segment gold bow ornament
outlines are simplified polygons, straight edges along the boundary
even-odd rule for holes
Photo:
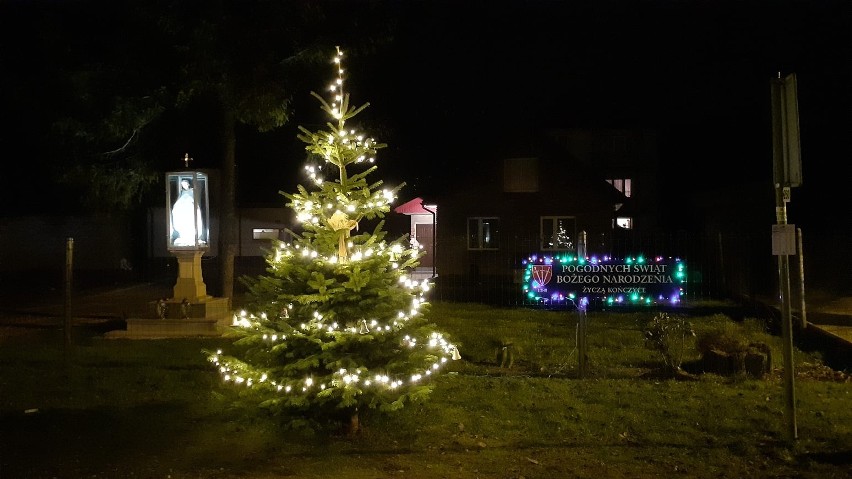
[[[347,214],[340,211],[341,210],[336,210],[334,214],[329,218],[328,223],[333,230],[338,233],[339,243],[339,249],[338,254],[340,262],[344,263],[348,261],[348,251],[346,247],[346,240],[350,235],[351,230],[357,227],[358,222],[354,220],[350,220]]]

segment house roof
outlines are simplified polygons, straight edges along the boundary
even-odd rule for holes
[[[423,204],[423,200],[420,196],[413,199],[395,208],[393,212],[410,215],[417,214],[433,214],[435,211],[430,211],[424,208]]]

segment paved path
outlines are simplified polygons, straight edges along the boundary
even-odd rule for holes
[[[69,305],[73,316],[79,318],[125,318],[145,314],[149,311],[150,303],[172,295],[172,288],[162,283],[152,282],[148,283],[137,283],[99,288],[72,294]],[[53,316],[65,316],[65,300],[63,292],[53,291],[46,291],[39,296],[33,293],[4,296],[0,310],[6,313],[15,312],[23,314]]]
[[[813,328],[823,333],[836,338],[852,346],[852,326],[819,325],[811,323],[808,327]]]
[[[807,328],[816,330],[821,333],[835,338],[852,346],[852,298],[848,297],[836,298],[826,302],[812,305],[806,305],[806,316],[808,323]],[[794,312],[801,318],[801,311],[798,310]]]

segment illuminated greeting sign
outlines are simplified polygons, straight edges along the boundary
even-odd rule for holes
[[[561,256],[533,255],[524,260],[525,269],[523,291],[528,299],[547,304],[562,304],[580,299],[602,301],[608,304],[643,304],[678,303],[685,292],[686,274],[685,264],[679,259],[662,257],[647,258],[640,256],[618,259],[606,256],[583,258],[566,254]]]

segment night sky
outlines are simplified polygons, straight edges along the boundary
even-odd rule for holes
[[[626,128],[652,128],[660,134],[659,149],[664,168],[661,184],[668,185],[673,203],[697,190],[725,191],[732,185],[771,185],[770,77],[797,73],[804,185],[794,190],[790,210],[791,221],[807,221],[796,209],[834,210],[811,214],[821,221],[841,215],[846,194],[837,182],[838,170],[849,161],[852,133],[852,99],[847,82],[852,69],[852,2],[726,2],[640,1],[636,2],[594,2],[594,6],[558,7],[565,2],[499,2],[500,7],[466,10],[454,16],[441,12],[411,20],[404,74],[393,76],[395,82],[416,72],[423,82],[412,88],[410,104],[422,105],[433,122],[429,131],[446,145],[465,133],[464,125],[475,125],[476,139],[496,142],[502,134],[543,126]],[[467,144],[468,151],[476,151],[476,145]],[[453,147],[444,154],[453,157]]]
[[[549,127],[596,128],[648,128],[658,132],[660,158],[665,168],[659,179],[683,200],[691,195],[743,185],[771,187],[770,79],[778,74],[797,73],[804,185],[794,190],[790,222],[813,223],[815,227],[848,229],[847,222],[833,223],[848,210],[843,175],[852,156],[852,99],[849,82],[852,66],[852,2],[840,0],[766,1],[494,1],[403,1],[383,2],[394,18],[394,40],[349,67],[354,103],[371,102],[371,107],[358,118],[379,126],[389,147],[379,153],[379,174],[390,182],[407,181],[403,197],[428,196],[446,183],[445,176],[465,171],[471,159],[493,152],[505,138]],[[301,144],[295,140],[296,125],[315,122],[317,105],[306,90],[297,103],[293,122],[269,135],[246,133],[239,141],[242,202],[278,200],[277,192],[301,182]],[[40,138],[31,131],[43,120],[24,117],[22,95],[38,94],[23,84],[34,79],[23,70],[39,70],[38,59],[26,57],[27,48],[41,49],[11,35],[26,35],[14,17],[1,15],[0,26],[6,29],[2,50],[4,128],[0,141],[6,157],[32,150],[27,143]],[[322,82],[309,88],[320,92],[331,77],[330,71],[315,73]],[[61,2],[32,0],[46,10]],[[17,181],[5,173],[3,181]]]

